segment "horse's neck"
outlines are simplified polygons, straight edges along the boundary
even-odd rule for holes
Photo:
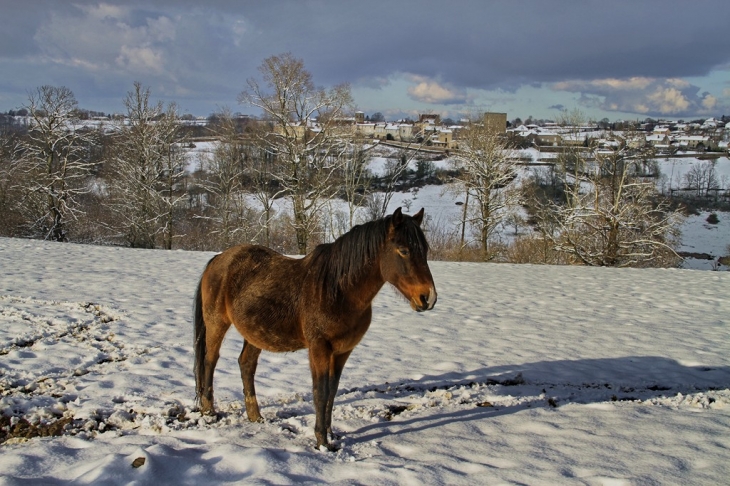
[[[372,261],[374,262],[369,262],[360,275],[355,281],[343,288],[343,293],[350,302],[363,309],[370,307],[373,300],[385,283],[380,270],[379,260]]]
[[[369,238],[361,233],[364,229],[360,228],[356,233],[345,235],[333,243],[320,245],[302,261],[303,265],[320,269],[313,274],[320,280],[315,287],[322,289],[323,297],[328,300],[332,298],[344,304],[347,308],[352,310],[369,308],[372,301],[385,283],[380,270],[380,254],[382,250],[382,242],[378,242],[378,238]]]

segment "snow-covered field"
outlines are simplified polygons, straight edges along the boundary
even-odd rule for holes
[[[675,189],[686,187],[685,176],[695,167],[709,166],[712,161],[708,160],[703,160],[692,157],[686,158],[680,158],[671,157],[667,158],[657,158],[661,173],[667,180],[662,182],[666,183],[665,191],[671,187]],[[714,171],[717,183],[722,187],[726,188],[730,182],[730,158],[726,157],[719,157],[715,159]]]
[[[727,484],[730,473],[730,273],[683,270],[645,270],[433,262],[431,266],[440,296],[434,311],[416,314],[387,286],[376,299],[372,327],[346,365],[332,423],[341,436],[338,453],[315,451],[309,374],[305,352],[261,355],[257,376],[257,389],[266,423],[254,424],[245,421],[237,359],[242,339],[232,332],[226,340],[215,380],[221,419],[202,419],[193,407],[191,298],[200,273],[211,254],[98,247],[0,238],[0,410],[10,425],[57,423],[58,437],[13,438],[0,445],[0,484],[286,484],[315,483],[366,484]]]
[[[719,221],[716,225],[707,222],[710,212],[704,211],[697,215],[688,216],[684,221],[681,228],[682,232],[682,243],[677,250],[681,252],[705,253],[713,256],[713,260],[708,260],[692,258],[686,258],[682,264],[683,268],[699,270],[708,270],[729,271],[728,266],[719,265],[717,261],[719,257],[730,256],[730,212],[716,212]]]

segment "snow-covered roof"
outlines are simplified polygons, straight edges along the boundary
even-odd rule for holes
[[[676,137],[677,140],[682,141],[702,141],[709,140],[709,137],[705,136],[695,135],[691,135],[693,136],[682,136]]]

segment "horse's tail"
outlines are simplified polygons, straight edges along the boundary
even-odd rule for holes
[[[194,349],[195,355],[194,368],[194,372],[196,384],[196,402],[199,406],[203,394],[205,366],[206,352],[206,327],[203,314],[202,289],[202,274],[194,297],[193,308],[194,334]],[[206,264],[206,270],[212,261],[215,257]]]

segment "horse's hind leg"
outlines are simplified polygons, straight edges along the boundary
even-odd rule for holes
[[[246,410],[249,420],[253,422],[258,422],[263,420],[261,416],[256,396],[254,382],[254,378],[261,349],[254,346],[244,340],[243,349],[238,359],[243,385],[244,398]]]
[[[215,324],[207,326],[205,339],[206,345],[206,351],[203,360],[202,387],[202,392],[200,398],[200,408],[202,414],[209,415],[215,415],[213,389],[213,378],[216,365],[220,355],[220,349],[226,332],[229,326],[218,320],[208,318],[207,322],[213,321]]]

